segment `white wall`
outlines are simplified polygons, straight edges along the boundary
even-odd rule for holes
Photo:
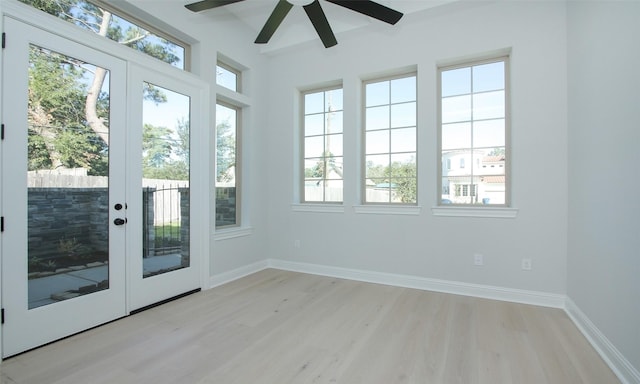
[[[640,263],[640,201],[637,196],[640,186],[640,125],[638,121],[640,78],[638,67],[640,60],[640,2],[570,2],[568,7],[569,139],[569,192],[568,295],[575,304],[636,369],[640,371]]]
[[[567,180],[566,9],[562,2],[465,3],[409,16],[383,32],[367,30],[337,36],[340,45],[324,50],[318,41],[281,53],[270,60],[269,110],[268,123],[268,167],[273,177],[268,180],[269,213],[269,256],[283,260],[529,290],[564,294],[566,289]],[[434,217],[430,211],[436,200],[437,155],[436,130],[436,64],[445,60],[482,54],[505,48],[512,48],[512,90],[513,206],[520,210],[516,219],[495,219]],[[358,193],[361,78],[377,73],[415,65],[418,69],[419,169],[419,203],[422,209],[418,216],[355,214],[352,206],[359,204]],[[341,79],[344,83],[345,129],[345,213],[309,213],[292,211],[297,156],[294,138],[297,127],[296,89]],[[521,271],[521,258],[533,259],[533,271]],[[484,253],[485,266],[473,266],[474,252]],[[300,239],[300,248],[294,248],[294,240]]]

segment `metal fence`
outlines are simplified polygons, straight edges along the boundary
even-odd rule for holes
[[[183,246],[183,237],[182,232],[184,221],[183,214],[188,207],[185,207],[185,199],[181,199],[181,194],[188,191],[188,187],[170,184],[143,188],[143,253],[144,257],[148,257],[172,254],[180,254]]]

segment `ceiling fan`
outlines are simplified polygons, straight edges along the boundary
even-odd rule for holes
[[[279,26],[292,8],[294,4],[302,5],[320,38],[326,48],[336,45],[337,41],[324,12],[318,0],[279,0],[275,8],[269,17],[256,39],[255,43],[260,44],[264,44],[268,42]],[[325,0],[327,1],[393,25],[397,23],[402,17],[402,13],[375,2],[367,0]],[[205,0],[185,5],[186,8],[194,12],[198,12],[242,1],[245,0]]]

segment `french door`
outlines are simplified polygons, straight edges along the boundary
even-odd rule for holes
[[[2,235],[2,357],[6,357],[127,315],[134,310],[201,287],[200,262],[193,249],[199,242],[191,207],[194,201],[190,179],[192,128],[203,95],[202,86],[131,63],[5,16],[4,28],[11,40],[3,54],[3,121],[5,133],[2,143],[2,214],[5,226]]]

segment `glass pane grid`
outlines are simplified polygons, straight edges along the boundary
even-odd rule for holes
[[[506,130],[505,111],[506,99],[504,61],[441,71],[442,86],[441,91],[442,106],[441,117],[442,179],[441,204],[495,204],[504,205],[506,200],[506,163],[505,150]]]
[[[304,108],[303,151],[304,175],[303,202],[342,202],[343,189],[342,173],[343,165],[342,88],[324,91],[308,93],[304,95]]]
[[[365,161],[365,189],[364,202],[369,203],[402,204],[416,204],[416,195],[417,177],[415,160],[417,156],[416,103],[416,76],[410,76],[402,78],[382,81],[365,85],[366,90]]]

